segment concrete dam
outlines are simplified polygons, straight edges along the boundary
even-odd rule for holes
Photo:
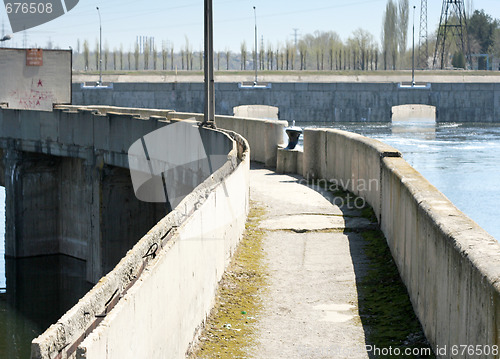
[[[406,86],[396,83],[304,83],[269,83],[267,87],[254,88],[236,83],[216,83],[216,113],[223,115],[233,115],[233,108],[242,105],[266,105],[278,107],[280,111],[279,118],[290,122],[391,122],[392,107],[403,105],[427,105],[435,108],[437,122],[479,122],[488,123],[500,121],[500,83],[430,83],[416,87]],[[110,88],[97,90],[90,87],[84,87],[79,83],[72,83],[72,103],[80,105],[109,105],[146,108],[173,109],[179,112],[203,113],[203,83],[118,83],[113,84]]]
[[[465,343],[486,346],[500,345],[500,244],[461,212],[403,159],[399,151],[376,140],[338,130],[316,129],[304,131],[304,150],[284,150],[283,132],[287,122],[216,115],[218,130],[202,129],[208,154],[224,155],[224,160],[208,178],[183,174],[179,181],[190,182],[190,191],[171,212],[163,203],[146,203],[135,199],[127,152],[131,145],[153,131],[185,121],[194,125],[203,117],[199,114],[141,108],[123,108],[104,106],[56,106],[53,112],[1,109],[0,116],[1,177],[7,193],[7,220],[6,249],[11,257],[64,253],[85,260],[87,264],[87,279],[97,285],[32,344],[32,358],[182,358],[212,307],[217,285],[242,236],[249,206],[249,181],[250,161],[259,162],[280,172],[291,173],[310,179],[342,182],[346,190],[363,198],[372,206],[428,340],[435,349]],[[105,96],[106,89],[92,90],[91,96]],[[494,358],[499,356],[491,353],[466,357]],[[453,358],[452,352],[437,357]]]

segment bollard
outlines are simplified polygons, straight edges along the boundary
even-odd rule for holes
[[[284,149],[290,150],[294,150],[298,142],[299,138],[302,133],[302,129],[299,127],[290,127],[286,129],[285,130],[288,136],[289,140],[288,146]]]

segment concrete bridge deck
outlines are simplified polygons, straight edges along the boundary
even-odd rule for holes
[[[360,212],[333,205],[328,199],[305,184],[303,178],[277,174],[267,169],[253,168],[250,178],[251,199],[265,208],[267,218],[259,225],[265,233],[264,252],[270,278],[268,291],[265,296],[263,311],[258,321],[257,341],[261,344],[255,349],[255,358],[305,358],[334,357],[332,349],[341,347],[348,351],[345,356],[334,356],[349,358],[368,358],[365,348],[365,337],[362,323],[359,316],[358,298],[356,278],[364,275],[367,261],[362,248],[364,240],[358,232],[372,226],[369,220],[362,218]]]
[[[260,290],[261,308],[255,313],[248,313],[256,316],[255,329],[251,330],[253,338],[245,342],[252,343],[243,348],[247,358],[372,358],[374,348],[382,343],[373,340],[369,332],[380,331],[380,327],[376,325],[371,326],[366,320],[367,304],[359,298],[367,293],[363,288],[365,276],[370,274],[370,268],[377,264],[364,252],[368,241],[363,234],[379,229],[374,217],[369,216],[364,202],[351,195],[346,198],[345,193],[328,191],[317,185],[308,183],[302,176],[281,174],[253,163],[250,174],[250,196],[253,206],[264,211],[255,230],[263,232],[261,259],[265,266],[266,288]],[[221,343],[206,343],[206,338],[213,337],[206,332],[214,328],[209,321],[197,350],[192,357],[201,358],[219,358],[240,357],[231,350],[232,344],[223,344],[225,353],[213,353],[209,347],[219,347]],[[404,318],[418,330],[410,334],[418,341],[405,344],[409,347],[430,350],[415,315],[410,315]],[[234,322],[225,323],[224,334],[215,340],[238,342],[233,338],[239,334],[242,324],[236,318]],[[401,341],[392,343],[394,347],[404,347],[403,341],[408,335],[399,333]],[[398,323],[396,310],[390,322]],[[404,290],[405,301],[410,309],[410,300]],[[238,298],[244,303],[248,298]],[[227,302],[226,298],[218,298],[223,302]],[[239,291],[233,294],[241,297]]]

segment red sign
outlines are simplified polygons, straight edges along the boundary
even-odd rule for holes
[[[43,50],[41,49],[27,49],[26,52],[26,66],[43,66]]]

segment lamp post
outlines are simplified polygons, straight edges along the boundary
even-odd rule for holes
[[[412,87],[415,86],[415,10],[416,6],[413,6],[413,21],[412,40]]]
[[[215,98],[214,89],[213,50],[213,13],[212,0],[205,0],[204,5],[205,14],[204,21],[204,53],[205,57],[204,68],[205,102],[203,126],[215,127]]]
[[[258,63],[257,65],[258,57],[258,52],[257,54],[258,48],[258,40],[257,27],[256,12],[256,8],[257,7],[253,6],[254,11],[255,27],[255,49],[254,60],[255,74],[255,78],[254,85],[256,86],[258,83]]]
[[[99,7],[96,7],[97,11],[98,11],[100,27],[100,32],[99,51],[99,80],[98,85],[101,86],[102,84],[102,25],[100,12]]]

